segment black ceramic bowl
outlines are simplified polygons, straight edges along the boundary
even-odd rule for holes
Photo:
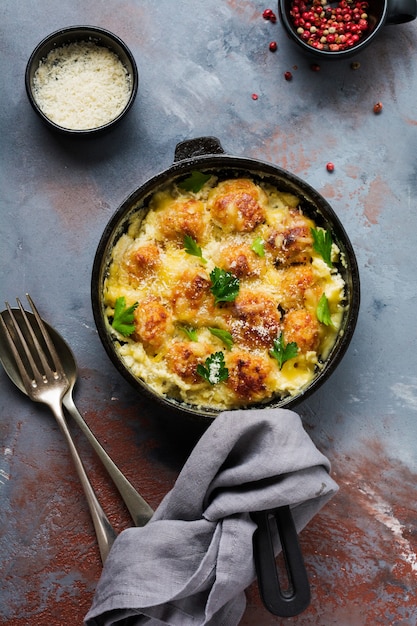
[[[38,44],[32,53],[26,66],[25,79],[26,91],[30,102],[34,110],[48,127],[56,131],[73,136],[90,136],[110,130],[122,120],[131,108],[137,94],[139,78],[136,62],[131,52],[124,42],[114,34],[104,29],[91,26],[73,26],[56,31],[49,35]],[[129,93],[124,107],[113,117],[99,124],[87,129],[68,128],[53,121],[44,113],[37,101],[34,86],[34,77],[41,61],[44,62],[48,54],[52,51],[76,42],[88,42],[108,49],[116,55],[124,67],[128,81]]]
[[[160,403],[166,408],[173,409],[185,415],[213,419],[219,411],[208,409],[201,409],[170,398],[158,395],[126,367],[117,353],[113,339],[106,326],[103,299],[103,288],[113,248],[128,226],[129,220],[142,204],[146,202],[160,188],[197,170],[226,177],[249,177],[271,183],[281,190],[295,194],[300,198],[303,212],[313,218],[317,224],[331,230],[333,240],[339,248],[345,261],[338,268],[346,284],[346,306],[340,330],[334,345],[321,371],[309,385],[294,396],[273,400],[255,407],[291,407],[308,396],[322,384],[336,368],[350,343],[357,321],[360,299],[360,287],[358,267],[354,251],[342,224],[331,207],[321,195],[306,183],[294,175],[274,165],[253,159],[226,155],[217,138],[204,137],[177,144],[173,166],[152,178],[130,195],[113,215],[106,227],[97,248],[93,266],[91,290],[93,313],[100,338],[108,355],[118,370],[138,391],[143,392]]]
[[[399,24],[411,21],[416,18],[417,10],[417,5],[416,0],[366,0],[369,6],[366,10],[368,17],[368,29],[355,45],[339,51],[321,50],[315,48],[301,38],[291,16],[291,11],[294,1],[292,0],[278,0],[278,10],[281,22],[290,38],[294,41],[308,54],[322,60],[338,60],[350,57],[359,53],[372,42],[386,24]],[[326,5],[332,8],[338,6],[340,3],[329,0]],[[305,5],[310,6],[310,0],[306,0]]]

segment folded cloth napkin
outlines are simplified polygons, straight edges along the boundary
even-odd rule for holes
[[[256,526],[249,513],[289,504],[297,531],[301,530],[339,488],[329,475],[330,465],[328,460],[316,447],[304,429],[298,414],[286,409],[225,411],[216,418],[198,442],[185,464],[173,488],[165,497],[145,527],[127,529],[118,536],[105,563],[85,624],[89,626],[155,626],[163,624],[174,626],[236,626],[244,613],[246,603],[244,591],[255,579],[252,539]]]

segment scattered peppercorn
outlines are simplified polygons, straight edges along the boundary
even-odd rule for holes
[[[271,52],[275,52],[277,49],[277,42],[275,41],[271,41],[269,45],[269,49]]]
[[[369,17],[367,12],[369,7],[368,0],[340,0],[337,5],[327,0],[292,0],[290,7],[290,14],[295,31],[302,41],[318,50],[336,52],[351,48],[366,34],[369,28]]]
[[[269,8],[264,10],[262,15],[265,20],[268,20],[275,24],[276,20],[276,16],[272,9]]]
[[[352,62],[351,64],[351,68],[352,70],[356,70],[360,68],[360,63],[358,62]]]
[[[321,68],[320,65],[316,64],[313,64],[309,67],[311,67],[311,70],[316,72],[320,71]]]
[[[328,172],[333,172],[335,168],[334,164],[332,162],[328,162],[326,165],[326,168]]]
[[[377,114],[381,113],[383,108],[383,104],[380,102],[378,102],[374,105],[373,110],[375,114]]]
[[[252,97],[253,100],[258,100],[258,95],[255,93],[253,93],[251,97]]]
[[[284,74],[284,77],[286,81],[291,81],[292,79],[292,73],[290,71],[286,71]]]

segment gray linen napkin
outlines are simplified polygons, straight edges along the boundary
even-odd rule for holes
[[[107,559],[85,622],[89,626],[132,626],[168,624],[172,626],[236,626],[244,613],[246,603],[244,591],[255,579],[252,539],[256,527],[249,512],[272,509],[289,503],[298,533],[339,488],[329,475],[330,462],[316,447],[304,429],[298,414],[284,408],[225,412],[218,416],[199,440],[184,466],[173,488],[162,501],[148,524],[142,528],[130,528],[121,533],[114,544]]]

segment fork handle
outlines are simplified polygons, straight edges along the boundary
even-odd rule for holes
[[[82,431],[90,443],[105,467],[108,473],[119,492],[131,516],[135,526],[144,526],[153,515],[153,510],[140,494],[136,490],[116,465],[101,445],[84,420],[74,403],[71,393],[67,393],[63,400],[64,405],[68,412]]]
[[[78,475],[86,497],[96,534],[102,561],[104,563],[107,557],[111,547],[117,536],[116,532],[111,525],[98,500],[89,480],[67,425],[61,406],[51,402],[50,406],[61,430],[68,444],[71,455]]]

